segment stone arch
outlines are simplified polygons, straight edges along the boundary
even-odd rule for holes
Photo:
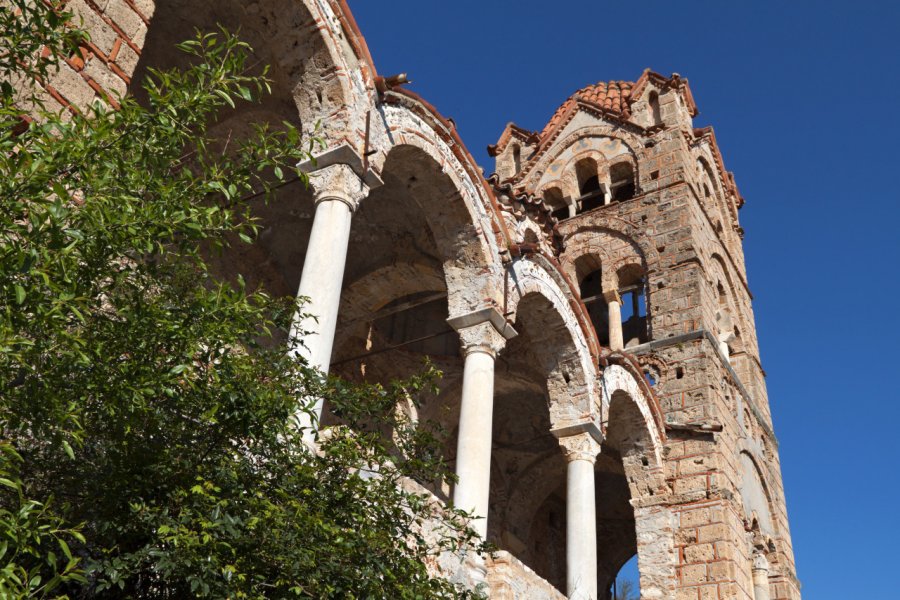
[[[620,219],[604,219],[598,214],[600,223],[581,226],[566,239],[567,273],[572,279],[577,277],[575,265],[580,258],[587,255],[596,255],[603,265],[603,281],[604,289],[611,289],[618,286],[617,271],[632,264],[640,268],[645,274],[649,274],[653,265],[656,252],[649,239],[642,239],[644,235]],[[612,251],[611,246],[616,245],[617,240],[621,248],[616,256]],[[641,237],[637,239],[621,230],[639,234]],[[648,252],[654,258],[648,260]]]
[[[579,196],[577,184],[572,177],[562,177],[548,182],[544,183],[536,195],[543,199],[544,203],[548,205],[553,213],[559,219],[575,215],[575,201]]]
[[[380,107],[382,132],[374,137],[377,144],[371,166],[385,174],[399,161],[415,163],[415,168],[406,168],[404,175],[421,179],[419,174],[426,173],[435,181],[441,182],[439,186],[426,190],[420,180],[417,184],[423,188],[421,206],[440,252],[447,283],[451,315],[463,314],[502,300],[502,263],[498,239],[494,233],[495,217],[494,209],[481,182],[475,180],[434,126],[403,105],[387,104]]]
[[[545,342],[542,347],[531,349],[545,370],[550,406],[551,423],[554,430],[599,417],[599,398],[596,383],[596,372],[588,338],[572,307],[574,300],[567,286],[563,287],[544,267],[529,259],[519,259],[508,266],[509,287],[507,313],[511,315],[519,334],[531,331]]]
[[[501,295],[498,284],[500,268],[499,250],[495,241],[484,233],[486,227],[490,230],[486,212],[480,214],[472,196],[466,193],[467,188],[452,177],[451,172],[420,144],[399,143],[390,149],[383,164],[383,176],[393,178],[396,185],[405,185],[415,197],[435,242],[447,287],[451,314],[463,314],[482,307],[486,299],[497,298]],[[371,197],[367,208],[377,210]],[[377,201],[389,201],[389,196]]]
[[[605,433],[609,436],[614,417],[611,411],[613,402],[630,403],[628,412],[623,414],[628,426],[614,442],[621,444],[626,442],[638,445],[648,460],[648,466],[661,472],[663,467],[663,450],[664,434],[662,426],[663,420],[660,409],[649,401],[632,374],[620,365],[608,365],[603,371],[601,378],[601,393],[605,418],[603,425]],[[644,495],[637,489],[632,490],[636,497]]]
[[[673,534],[676,520],[670,509],[662,504],[667,492],[663,454],[664,435],[662,415],[654,399],[645,394],[635,376],[629,369],[619,365],[609,365],[604,369],[601,380],[605,413],[603,447],[607,453],[619,456],[624,471],[634,515],[637,553],[642,598],[669,598],[671,587],[676,577],[677,554]],[[616,570],[632,555],[619,555]]]
[[[608,176],[607,159],[599,149],[591,148],[586,148],[575,153],[566,163],[562,170],[562,178],[577,190],[575,198],[581,196],[582,192],[583,179],[594,175],[598,180],[599,184],[608,184]]]
[[[163,68],[185,64],[187,57],[174,50],[174,44],[194,36],[194,28],[206,31],[217,23],[232,31],[239,31],[242,39],[250,43],[255,53],[250,61],[270,65],[273,95],[263,101],[268,104],[278,104],[280,114],[293,113],[288,120],[299,119],[303,133],[310,137],[314,133],[331,147],[349,140],[356,146],[372,86],[372,69],[367,57],[356,44],[357,32],[351,30],[347,17],[331,3],[312,0],[257,0],[250,2],[223,0],[212,3],[187,3],[174,0],[155,0],[155,9],[134,75],[134,82],[142,79],[148,67]]]
[[[739,491],[744,509],[746,519],[750,522],[755,519],[759,526],[759,531],[763,534],[773,538],[778,535],[776,520],[774,516],[771,488],[763,470],[759,466],[760,462],[752,451],[745,448],[739,452],[739,462],[741,469],[741,479],[739,483]]]
[[[578,227],[571,231],[566,238],[566,253],[571,256],[576,254],[581,249],[592,246],[590,239],[598,233],[605,233],[623,240],[634,248],[634,252],[649,274],[655,269],[659,262],[659,252],[653,241],[654,232],[652,227],[641,227],[621,218],[612,215],[598,214],[592,218],[590,223],[580,223]]]
[[[542,196],[550,189],[557,188],[565,199],[570,201],[578,196],[578,192],[577,185],[572,178],[561,177],[542,183],[536,195]]]
[[[531,190],[541,185],[545,175],[550,175],[554,178],[565,172],[563,163],[558,162],[568,150],[574,155],[586,149],[591,138],[605,140],[605,144],[621,144],[631,159],[634,165],[638,165],[639,149],[643,147],[641,139],[635,134],[624,129],[614,129],[608,125],[596,125],[578,129],[560,140],[555,141],[550,148],[539,157],[529,169],[528,181],[525,188]],[[607,162],[615,158],[603,155]],[[636,181],[640,180],[636,169],[635,174]],[[569,162],[567,156],[564,161]]]

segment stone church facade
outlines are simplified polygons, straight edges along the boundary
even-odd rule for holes
[[[380,75],[344,0],[223,0],[191,3],[172,0],[69,0],[93,38],[79,56],[71,57],[44,89],[47,107],[66,110],[127,93],[149,68],[179,65],[173,44],[220,22],[251,43],[260,61],[272,65],[273,95],[258,105],[238,107],[217,125],[223,135],[239,136],[252,121],[291,122],[325,141],[307,188],[297,183],[278,190],[279,200],[256,210],[265,226],[257,244],[221,259],[224,271],[239,265],[252,284],[264,284],[274,293],[309,296],[309,311],[320,316],[306,356],[315,366],[350,379],[384,380],[414,373],[426,356],[445,372],[440,394],[412,416],[440,420],[453,435],[445,451],[459,477],[458,485],[429,489],[441,501],[474,511],[474,527],[501,550],[489,557],[443,558],[436,567],[458,581],[486,585],[492,598],[610,598],[610,587],[622,565],[637,555],[642,599],[800,599],[779,464],[747,281],[738,212],[744,201],[720,154],[712,128],[693,127],[698,111],[686,78],[645,71],[633,81],[590,84],[567,98],[539,133],[509,124],[489,151],[496,159],[496,174],[485,179],[450,120],[404,86],[404,77]],[[328,406],[318,407],[323,423],[329,423]]]

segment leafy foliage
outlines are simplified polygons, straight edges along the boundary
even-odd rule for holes
[[[247,46],[224,31],[199,35],[179,47],[194,59],[189,69],[149,72],[143,105],[125,97],[115,112],[100,103],[70,116],[40,112],[23,131],[19,112],[35,100],[30,82],[49,76],[56,57],[65,56],[81,35],[63,26],[68,19],[43,3],[21,1],[16,12],[0,7],[0,32],[6,52],[0,62],[0,85],[0,437],[0,593],[3,597],[138,598],[448,598],[468,595],[425,569],[438,551],[461,551],[472,541],[460,514],[443,510],[409,480],[451,477],[439,454],[437,432],[426,424],[414,426],[393,409],[400,400],[418,401],[430,391],[438,374],[429,368],[418,377],[384,386],[324,380],[291,352],[301,340],[287,338],[291,319],[303,306],[244,285],[242,278],[225,279],[210,267],[209,256],[235,245],[253,243],[259,226],[251,210],[253,202],[272,201],[276,187],[303,176],[293,166],[310,154],[291,124],[258,125],[251,136],[223,147],[211,132],[216,120],[241,103],[255,102],[269,91],[265,73],[249,74]],[[324,397],[343,420],[313,452],[290,422],[300,398]],[[33,58],[42,46],[47,60]]]

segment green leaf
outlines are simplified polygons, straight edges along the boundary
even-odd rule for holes
[[[19,305],[23,304],[26,298],[26,291],[21,285],[17,284],[15,286],[16,299],[16,303]]]

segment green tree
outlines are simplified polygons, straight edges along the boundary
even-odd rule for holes
[[[288,351],[303,340],[288,338],[290,319],[303,305],[245,286],[240,275],[226,280],[211,269],[208,256],[254,240],[258,226],[250,209],[252,202],[273,201],[273,190],[288,180],[305,177],[292,166],[309,157],[310,147],[289,124],[257,126],[253,135],[223,150],[209,130],[223,112],[269,93],[267,78],[247,65],[248,47],[227,32],[206,33],[179,46],[193,59],[186,70],[151,71],[144,84],[146,102],[124,98],[118,111],[99,103],[82,113],[62,116],[39,110],[33,84],[49,76],[60,57],[73,53],[82,34],[66,25],[71,17],[40,1],[6,0],[0,8],[0,392],[0,596],[94,598],[449,598],[469,595],[426,571],[426,564],[437,551],[462,551],[473,541],[460,514],[446,511],[403,482],[451,477],[439,453],[438,431],[426,424],[412,425],[394,408],[400,399],[420,400],[432,390],[438,374],[428,367],[419,376],[385,385],[357,385],[321,377]],[[289,421],[301,398],[324,397],[342,421],[313,453]],[[421,527],[427,521],[442,524],[435,531]],[[34,120],[22,118],[26,106]]]

